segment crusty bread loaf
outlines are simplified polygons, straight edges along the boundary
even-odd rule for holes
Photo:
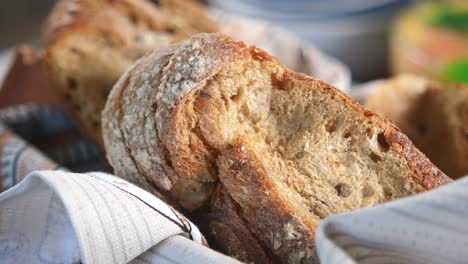
[[[468,87],[458,87],[433,83],[421,77],[410,75],[402,75],[381,84],[375,93],[366,100],[366,107],[393,121],[431,161],[449,176],[453,178],[458,178],[468,174]]]
[[[325,83],[286,69],[277,59],[255,47],[249,47],[220,34],[199,34],[188,41],[175,44],[144,57],[122,77],[112,90],[103,113],[103,131],[108,159],[118,175],[130,179],[143,178],[174,198],[184,207],[191,210],[208,207],[210,228],[218,244],[229,254],[245,261],[268,262],[272,260],[290,263],[301,263],[316,260],[314,248],[314,231],[320,220],[329,215],[369,206],[428,190],[450,181],[390,122],[364,109],[345,94]]]
[[[45,62],[49,78],[53,86],[57,88],[64,98],[72,115],[77,118],[84,130],[98,145],[102,145],[100,117],[103,108],[109,91],[124,71],[135,61],[147,52],[169,44],[174,41],[186,38],[200,30],[216,31],[216,24],[206,16],[201,8],[193,4],[188,3],[195,10],[191,16],[197,16],[203,26],[194,25],[187,19],[177,17],[176,10],[187,10],[187,0],[181,0],[167,8],[159,7],[146,0],[60,0],[44,23],[43,36],[47,51]]]

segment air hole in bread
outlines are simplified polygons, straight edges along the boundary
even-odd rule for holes
[[[390,146],[384,134],[382,132],[377,135],[377,141],[379,145],[381,151],[386,152],[388,152],[390,148]]]
[[[176,29],[172,28],[167,28],[165,31],[166,33],[173,34],[176,32]]]
[[[138,24],[139,20],[139,16],[135,14],[129,14],[128,17],[129,21],[133,24],[135,25]]]
[[[343,183],[339,183],[334,187],[338,195],[345,198],[349,196],[351,192],[351,189],[349,185]]]
[[[350,132],[346,132],[343,136],[345,139],[350,138],[352,134]]]
[[[69,51],[75,54],[81,54],[82,53],[81,50],[75,47],[72,47],[68,50],[71,50]]]
[[[205,98],[210,98],[211,97],[209,93],[202,91],[200,93],[200,97]]]
[[[296,160],[302,159],[304,157],[305,153],[301,151],[302,152],[297,152],[294,157]]]
[[[325,126],[326,130],[328,133],[332,133],[336,131],[337,127],[337,121],[332,119],[327,122]]]
[[[230,100],[236,103],[240,101],[242,94],[242,89],[239,89],[239,90],[235,92],[235,93],[230,96]]]
[[[67,77],[67,85],[70,90],[76,90],[77,88],[77,81],[73,78],[69,77],[68,79]]]
[[[389,187],[387,187],[387,186],[383,188],[384,196],[388,199],[392,198],[393,194],[393,190]]]
[[[327,207],[329,207],[328,203],[327,203],[324,201],[320,199],[318,199],[320,203],[326,206]]]
[[[235,161],[230,167],[231,170],[242,170],[244,167],[244,163],[241,161]]]
[[[238,101],[233,99],[237,98],[237,92],[235,93],[230,95],[229,98],[230,102],[231,101],[235,102]]]
[[[376,163],[382,161],[382,157],[381,157],[375,153],[373,152],[372,151],[369,155],[370,159],[374,162]]]
[[[372,138],[373,133],[371,132],[373,132],[371,128],[366,128],[365,133],[366,131],[366,135],[370,138]]]

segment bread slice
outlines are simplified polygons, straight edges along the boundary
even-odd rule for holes
[[[231,39],[221,34],[198,34],[190,40],[147,55],[125,74],[113,88],[103,113],[103,130],[108,159],[118,175],[129,179],[143,177],[174,198],[184,207],[190,210],[209,207],[212,214],[211,227],[216,239],[227,252],[247,262],[267,257],[289,263],[309,262],[316,259],[314,248],[314,231],[320,220],[330,215],[372,205],[407,196],[433,188],[450,181],[390,122],[366,110],[336,88],[307,76],[290,71],[276,59],[262,50]],[[256,242],[241,243],[238,237],[244,233],[247,241]]]
[[[414,75],[402,75],[393,79],[387,80],[377,89],[376,93],[370,96],[366,102],[366,107],[393,121],[431,161],[435,163],[439,168],[453,178],[457,178],[468,175],[468,87],[445,85],[435,83]]]
[[[187,38],[192,34],[200,32],[196,26],[189,27],[189,23],[174,23],[173,10],[178,10],[177,6],[170,8],[168,12],[145,0],[61,0],[56,5],[44,24],[43,37],[47,52],[45,63],[49,78],[52,84],[62,95],[72,115],[77,118],[84,130],[98,145],[102,145],[100,118],[108,93],[117,80],[130,65],[147,52],[167,45],[174,41]],[[218,29],[213,21],[205,16],[199,19],[212,26],[206,28],[212,30]],[[199,13],[203,12],[200,7]]]

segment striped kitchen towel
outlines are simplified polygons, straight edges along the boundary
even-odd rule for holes
[[[234,264],[239,262],[210,249],[197,227],[175,210],[151,194],[117,177],[98,172],[82,174],[59,171],[37,171],[30,174],[21,182],[0,195],[0,263],[98,263],[102,264],[127,263],[221,263]]]
[[[47,169],[52,169],[59,166],[75,172],[100,171],[110,172],[111,169],[95,145],[81,135],[75,125],[64,111],[58,107],[29,105],[21,105],[0,110],[0,189],[6,190],[16,184],[30,172],[34,170]]]
[[[329,217],[322,222],[316,231],[316,240],[319,257],[323,263],[413,263],[468,263],[468,177],[435,190],[423,194],[374,207]]]

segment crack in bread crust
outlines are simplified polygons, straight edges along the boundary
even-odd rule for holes
[[[131,80],[131,73],[135,68],[131,68],[116,85],[109,96],[110,100],[103,114],[103,131],[111,138],[113,143],[105,147],[115,153],[120,153],[118,156],[112,156],[108,155],[108,159],[113,166],[117,175],[125,175],[131,181],[138,185],[150,190],[154,194],[178,208],[181,207],[170,196],[168,192],[171,186],[164,183],[170,180],[162,178],[166,175],[168,169],[164,170],[159,166],[160,162],[153,161],[150,166],[143,166],[144,162],[147,157],[141,157],[138,153],[138,149],[133,148],[135,146],[129,138],[135,138],[135,130],[139,128],[139,124],[132,124],[124,121],[124,111],[129,112],[128,103],[125,107],[125,98],[129,98],[128,94],[133,92],[129,85],[136,80]],[[154,133],[139,139],[143,142],[150,142],[145,146],[151,146],[150,153],[155,157],[163,156],[158,153],[160,144],[155,144],[149,143],[159,139],[158,138],[156,127],[154,126],[155,130],[150,129],[145,131],[154,131]],[[109,121],[107,111],[118,112]],[[145,114],[144,123],[147,124],[149,119]],[[165,54],[163,49],[160,57],[164,59]],[[160,184],[153,184],[158,181]],[[153,74],[157,75],[157,71]],[[154,174],[158,174],[157,178]],[[152,104],[151,99],[149,104]],[[114,136],[116,132],[118,135]],[[152,172],[153,174],[147,173]]]
[[[158,187],[167,192],[171,187],[170,175],[167,169],[163,170],[164,157],[162,154],[161,143],[159,139],[159,132],[156,126],[156,121],[152,113],[152,109],[157,102],[151,87],[152,83],[158,82],[162,75],[159,68],[152,68],[148,67],[146,78],[138,78],[136,76],[131,80],[132,84],[125,89],[122,95],[121,108],[124,113],[121,118],[120,122],[120,126],[123,131],[123,135],[129,147],[129,154],[136,162],[136,166],[149,181],[155,183]],[[174,55],[169,51],[161,50],[159,56],[162,65],[168,64],[169,58]],[[143,133],[139,132],[140,127],[146,127]],[[138,101],[138,104],[134,104],[133,101]],[[140,108],[143,107],[143,112]]]
[[[214,193],[212,198],[211,209],[212,213],[210,215],[209,226],[210,232],[216,237],[221,236],[225,239],[217,241],[217,245],[224,251],[238,259],[248,263],[278,263],[278,260],[275,261],[273,252],[268,247],[251,229],[248,221],[243,215],[240,205],[236,203],[220,183]]]
[[[298,208],[293,208],[285,196],[274,183],[269,180],[259,161],[251,151],[245,147],[243,143],[239,142],[231,148],[225,151],[218,161],[220,169],[219,174],[221,181],[232,198],[243,210],[241,216],[248,220],[250,230],[268,247],[275,257],[279,258],[285,263],[308,263],[317,259],[314,249],[314,232],[317,222],[309,218]]]
[[[112,105],[108,104],[107,111],[111,111],[115,114],[109,116],[104,113],[102,114],[106,116],[103,120],[103,131],[106,131],[108,138],[114,143],[107,146],[107,153],[111,152],[115,154],[107,156],[109,162],[114,169],[117,175],[125,175],[125,178],[131,182],[145,189],[150,191],[157,196],[161,198],[161,194],[157,191],[155,186],[150,183],[145,177],[140,177],[140,173],[136,165],[136,161],[129,154],[131,149],[127,145],[120,127],[121,113],[120,108],[116,107],[119,104]],[[127,74],[123,76],[117,84],[118,88],[114,89],[109,96],[113,102],[120,102],[121,94],[128,80],[127,78]]]

